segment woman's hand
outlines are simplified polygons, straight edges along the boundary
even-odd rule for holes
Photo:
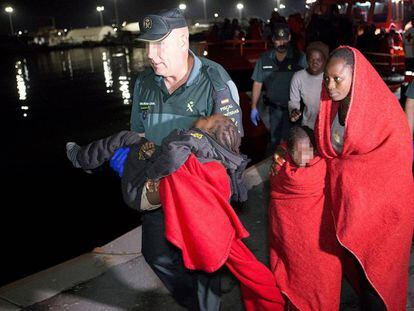
[[[286,162],[286,151],[283,147],[279,146],[276,149],[275,153],[273,155],[273,159],[272,164],[270,168],[270,175],[273,176],[278,174],[278,171],[282,165]]]
[[[290,116],[290,120],[291,122],[295,122],[300,118],[301,114],[302,114],[300,110],[296,109],[293,109],[291,112]]]
[[[146,182],[145,186],[147,191],[146,192],[147,198],[149,203],[153,205],[157,205],[161,204],[159,192],[159,185],[160,181],[158,180],[154,180],[150,179]]]

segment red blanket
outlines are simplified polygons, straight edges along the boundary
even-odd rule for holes
[[[240,281],[244,301],[247,310],[255,311],[264,310],[283,310],[283,300],[274,278],[270,270],[257,260],[240,239],[248,236],[248,233],[243,226],[229,203],[230,193],[229,179],[224,166],[217,162],[201,164],[194,155],[190,155],[189,159],[174,173],[162,179],[160,186],[160,196],[165,216],[166,238],[177,247],[181,249],[185,266],[189,269],[214,272],[225,263]]]
[[[292,164],[291,159],[287,155],[287,161],[280,169],[278,175],[270,177],[271,187],[269,211],[270,245],[270,264],[281,291],[287,296],[292,304],[299,310],[338,310],[341,284],[341,247],[337,241],[335,235],[331,212],[324,207],[325,197],[324,193],[325,185],[326,164],[324,160],[317,156],[307,167],[299,168]]]
[[[354,255],[360,263],[369,281],[383,299],[389,310],[405,310],[408,276],[408,262],[413,230],[414,212],[414,190],[411,169],[412,150],[410,134],[407,121],[398,101],[388,88],[374,69],[358,50],[350,48],[354,53],[355,64],[351,94],[351,102],[345,124],[344,144],[342,154],[337,154],[331,146],[331,125],[338,110],[338,103],[331,101],[324,87],[322,92],[320,110],[315,130],[319,151],[327,162],[327,188],[334,217],[337,237],[340,243]]]

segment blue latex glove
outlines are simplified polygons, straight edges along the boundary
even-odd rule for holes
[[[258,123],[260,119],[260,116],[258,111],[257,108],[253,108],[251,109],[250,118],[251,122],[256,126],[258,126]]]
[[[112,169],[118,173],[119,177],[122,177],[123,172],[125,163],[130,149],[129,147],[122,147],[118,149],[117,149],[111,159],[109,163],[109,164]]]

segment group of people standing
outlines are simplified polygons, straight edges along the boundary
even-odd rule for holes
[[[140,22],[140,40],[145,41],[151,67],[140,74],[135,83],[130,132],[118,134],[119,141],[105,140],[93,148],[111,156],[110,165],[123,179],[123,187],[135,208],[142,211],[142,252],[145,259],[179,304],[190,310],[220,310],[220,267],[224,265],[240,280],[243,301],[247,310],[283,310],[287,307],[302,310],[339,310],[341,282],[345,275],[361,296],[361,310],[404,310],[406,301],[409,255],[413,230],[414,193],[413,189],[411,136],[405,116],[397,100],[361,53],[351,47],[341,47],[330,54],[326,45],[321,42],[309,44],[304,55],[289,44],[291,37],[286,24],[276,24],[273,30],[274,49],[264,53],[257,63],[253,75],[251,121],[256,124],[261,120],[257,105],[263,90],[270,110],[272,146],[283,145],[276,151],[271,172],[271,194],[269,210],[270,268],[261,264],[240,240],[248,235],[229,203],[232,194],[237,193],[236,200],[245,201],[241,174],[248,161],[237,151],[243,132],[237,87],[223,68],[215,62],[199,57],[189,50],[189,35],[185,19],[179,10],[173,9],[145,16]],[[82,149],[71,143],[67,154],[76,167],[82,167],[83,156],[103,160],[90,149]],[[136,179],[138,174],[141,181],[137,191]],[[302,126],[292,127],[292,122],[301,122]],[[158,151],[153,151],[153,145],[162,146]]]

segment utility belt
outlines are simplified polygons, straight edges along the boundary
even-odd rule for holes
[[[265,106],[268,106],[278,110],[284,111],[288,111],[288,107],[287,103],[279,102],[274,102],[270,101],[270,100],[267,96],[263,96],[263,102]]]

